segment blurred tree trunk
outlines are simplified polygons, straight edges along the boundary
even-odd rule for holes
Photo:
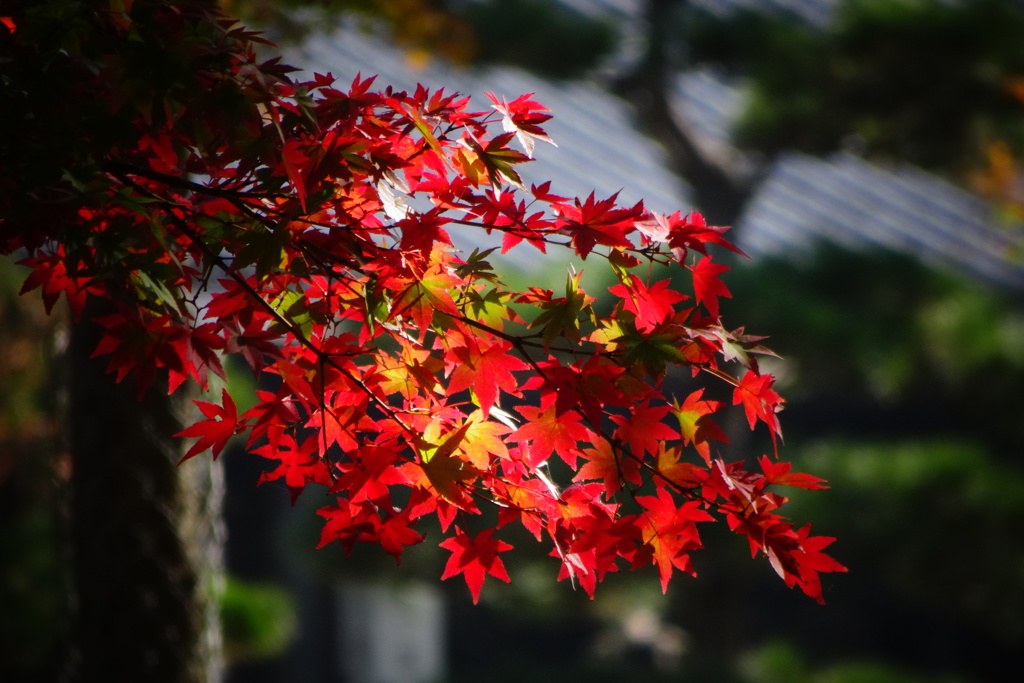
[[[72,463],[70,518],[74,598],[70,674],[73,681],[105,680],[215,682],[222,678],[221,648],[217,596],[222,575],[223,532],[220,505],[224,485],[220,464],[202,456],[178,467],[185,442],[172,436],[183,428],[180,410],[192,403],[179,395],[168,397],[156,385],[139,397],[132,377],[117,385],[104,370],[105,359],[90,359],[101,333],[94,323],[73,324],[69,350],[70,372],[68,447]],[[82,318],[89,321],[104,311],[89,310]]]
[[[62,501],[67,482],[58,396],[54,388],[63,355],[54,343],[62,324],[61,315],[46,316],[39,301],[17,295],[24,274],[4,258],[0,260],[0,406],[0,615],[0,681],[58,680],[67,639],[69,578],[67,570]]]
[[[669,45],[672,39],[673,16],[686,10],[689,0],[647,0],[645,14],[646,31],[644,56],[638,61],[635,68],[611,84],[612,91],[632,104],[635,109],[638,128],[654,141],[662,145],[668,154],[670,168],[688,183],[693,191],[693,203],[706,218],[709,224],[735,226],[754,190],[758,179],[744,177],[729,160],[702,147],[686,122],[675,110],[670,94],[673,80],[682,65],[673,63]],[[729,238],[735,242],[738,233],[732,232]]]

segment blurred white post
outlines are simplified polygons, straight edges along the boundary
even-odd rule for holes
[[[446,624],[444,605],[440,592],[436,587],[421,583],[383,583],[344,581],[337,585],[336,596],[339,619],[337,658],[338,671],[346,683],[435,683],[445,676]]]

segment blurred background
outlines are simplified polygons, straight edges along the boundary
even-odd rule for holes
[[[475,607],[462,583],[438,581],[445,554],[428,542],[406,552],[401,568],[376,548],[312,550],[319,539],[316,492],[305,492],[294,509],[284,487],[254,486],[263,464],[236,452],[225,454],[226,581],[221,609],[228,683],[412,683],[476,681],[734,681],[738,683],[1007,680],[1024,645],[1024,226],[1024,3],[1009,0],[224,0],[226,11],[266,30],[289,64],[348,82],[357,74],[380,74],[377,85],[442,87],[474,96],[475,109],[487,109],[486,90],[511,99],[530,91],[556,116],[546,128],[559,146],[540,145],[522,172],[527,183],[551,179],[557,194],[611,196],[661,212],[697,209],[722,226],[751,258],[731,260],[724,323],[768,336],[785,408],[783,453],[797,468],[829,479],[828,491],[794,491],[791,516],[838,540],[830,550],[851,572],[826,578],[824,607],[784,587],[766,563],[751,560],[744,541],[723,530],[705,530],[707,548],[693,557],[700,578],[678,577],[662,597],[653,571],[609,577],[593,601],[555,578],[557,569],[529,537],[509,538],[511,586],[489,581]],[[67,604],[61,517],[67,510],[67,464],[60,458],[60,320],[44,317],[36,299],[16,297],[19,272],[6,262],[0,271],[0,598],[0,680],[34,680],[62,637]],[[511,281],[557,288],[566,276],[565,262],[512,255],[497,267]],[[731,457],[756,456],[767,448],[743,429],[732,432]],[[610,284],[597,278],[586,289],[595,296]]]

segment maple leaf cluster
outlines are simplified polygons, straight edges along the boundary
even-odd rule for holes
[[[251,46],[259,38],[218,17],[203,3],[163,2],[147,24],[130,12],[99,13],[108,58],[64,67],[79,82],[71,94],[127,123],[68,212],[31,223],[12,213],[0,223],[4,251],[23,250],[31,272],[23,289],[41,288],[48,310],[62,293],[78,317],[92,296],[117,301],[117,311],[98,320],[106,334],[96,350],[119,380],[133,372],[143,389],[164,368],[171,392],[187,381],[211,390],[225,355],[237,356],[262,380],[243,413],[225,388],[197,403],[203,417],[180,434],[195,439],[185,458],[222,452],[233,438],[272,464],[259,481],[282,481],[295,498],[313,483],[328,491],[320,545],[376,543],[397,560],[435,528],[451,555],[441,578],[463,576],[476,602],[486,576],[510,580],[499,554],[512,548],[499,538],[507,525],[520,525],[548,548],[564,577],[592,594],[607,573],[654,565],[664,590],[676,569],[693,575],[691,553],[702,545],[697,525],[723,519],[791,585],[822,601],[819,573],[845,569],[822,551],[832,540],[795,527],[778,512],[786,500],[773,486],[823,487],[822,482],[766,455],[755,468],[722,457],[729,440],[718,424],[724,411],[742,409],[751,428],[764,427],[777,447],[783,401],[757,362],[762,340],[722,326],[718,298],[730,296],[709,247],[735,248],[697,213],[662,215],[606,197],[564,198],[547,183],[526,187],[515,167],[530,160],[550,114],[527,94],[510,102],[491,94],[487,111],[472,111],[470,99],[420,86],[411,92],[372,88],[373,79],[359,76],[341,90],[329,74],[298,82],[276,61],[259,63]],[[611,312],[599,315],[578,274],[568,276],[563,293],[535,286],[519,292],[504,282],[487,260],[492,251],[561,250],[611,267]],[[172,55],[188,61],[199,88],[152,92],[119,88],[131,43],[159,30]],[[456,237],[482,232],[494,235],[501,247],[467,254],[455,248]],[[649,276],[655,263],[689,276],[683,292]],[[5,25],[14,44],[30,17],[13,16]],[[231,115],[208,115],[230,104]]]

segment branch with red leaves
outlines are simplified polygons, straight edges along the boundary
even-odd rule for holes
[[[592,593],[607,573],[655,565],[664,590],[676,570],[694,574],[690,555],[702,546],[698,525],[722,520],[791,585],[822,601],[819,573],[845,570],[822,551],[832,540],[793,526],[779,511],[787,500],[774,487],[823,488],[822,481],[775,460],[740,452],[727,462],[721,414],[741,406],[751,428],[767,428],[777,456],[783,400],[757,362],[762,339],[723,327],[718,299],[730,296],[710,247],[736,249],[697,213],[660,215],[607,198],[560,198],[548,183],[526,187],[516,167],[531,160],[550,114],[528,95],[510,101],[490,94],[490,111],[472,111],[469,99],[420,86],[411,92],[372,89],[373,78],[358,78],[341,90],[329,74],[294,82],[277,62],[257,63],[249,34],[215,17],[209,5],[166,2],[145,23],[128,15],[89,15],[111,39],[69,57],[70,100],[124,122],[121,137],[71,190],[73,209],[55,218],[38,207],[36,223],[20,220],[31,198],[0,185],[4,205],[19,208],[0,222],[5,252],[24,250],[30,272],[23,291],[40,288],[48,310],[63,294],[77,317],[90,296],[114,299],[119,312],[99,320],[106,333],[97,350],[119,381],[133,372],[143,388],[165,368],[170,392],[191,381],[212,394],[198,403],[203,418],[180,433],[195,440],[186,457],[222,453],[232,440],[273,464],[259,481],[282,481],[295,498],[310,487],[326,497],[321,544],[375,543],[398,560],[406,548],[435,533],[452,553],[441,578],[463,576],[476,602],[487,575],[510,580],[499,555],[512,547],[498,537],[506,524],[522,525],[557,558],[558,573]],[[538,286],[519,291],[506,284],[487,259],[497,249],[556,249],[610,268],[612,310],[601,316],[577,274],[567,278],[563,294]],[[159,39],[207,88],[125,91],[116,67],[133,40]],[[242,359],[261,382],[253,397],[224,386],[223,357]],[[500,232],[501,247],[467,254],[456,249],[453,235],[469,231]],[[667,278],[652,282],[649,266],[670,265],[687,285],[678,291]],[[665,381],[672,367],[689,371],[691,384]],[[11,39],[17,47],[24,18],[16,15]],[[229,105],[232,116],[208,115]]]

